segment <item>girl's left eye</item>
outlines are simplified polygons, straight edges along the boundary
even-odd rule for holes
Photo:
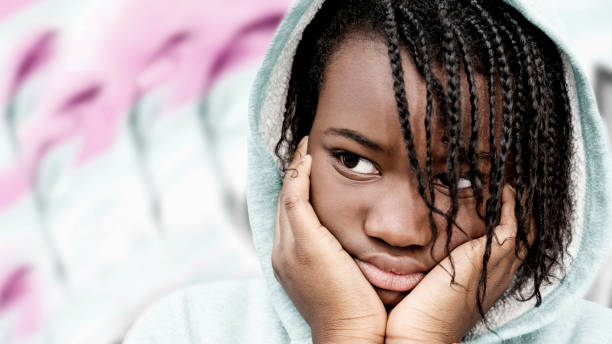
[[[347,168],[353,172],[361,174],[380,174],[376,168],[372,162],[358,155],[351,153],[345,152],[336,154],[336,157],[342,165]]]
[[[435,182],[447,188],[450,187],[450,183],[448,179],[448,175],[446,173],[442,173],[435,176]],[[461,190],[463,189],[470,188],[472,185],[470,179],[467,178],[462,176],[463,177],[460,177],[457,183],[457,189]]]

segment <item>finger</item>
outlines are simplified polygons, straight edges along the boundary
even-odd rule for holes
[[[281,207],[283,195],[287,193],[287,188],[290,183],[284,181],[297,177],[298,173],[297,167],[302,158],[305,154],[308,140],[308,136],[305,136],[299,143],[295,154],[286,172],[283,184],[277,198],[276,212],[275,217],[275,229],[274,244],[277,248],[283,237],[290,239],[294,238],[290,233],[286,233],[283,236],[283,229],[288,229],[288,223],[283,223],[286,221],[280,221],[281,215]]]
[[[296,174],[294,173],[290,173],[290,172],[295,170],[296,167],[300,162],[307,154],[308,141],[309,137],[305,136],[306,137],[303,137],[298,145],[291,162],[288,167],[286,172],[285,177],[289,176],[293,176]]]
[[[529,243],[530,246],[533,245],[537,235],[536,225],[535,221],[533,217],[531,217],[529,223],[529,227],[527,235],[527,239]]]
[[[295,167],[296,175],[287,177],[281,194],[280,215],[280,223],[281,227],[289,226],[294,236],[303,235],[320,227],[321,225],[309,201],[310,173],[312,163],[312,159],[310,155],[305,155]]]
[[[280,243],[281,237],[281,231],[279,217],[280,219],[280,192],[277,197],[276,212],[275,216],[274,231],[274,237],[273,248],[278,248]]]
[[[307,149],[308,145],[309,137],[310,136],[306,135],[300,141],[296,150],[296,154],[294,156],[294,161],[298,160],[305,156],[307,153]]]
[[[311,158],[307,153],[308,136],[305,136],[299,144],[293,159],[285,175],[282,188],[281,193],[288,192],[296,192],[299,197],[308,200],[309,198],[310,176],[310,162],[306,164],[306,160]]]
[[[502,206],[499,225],[494,230],[494,238],[498,246],[502,246],[506,248],[507,242],[510,240],[514,241],[517,233],[517,222],[515,214],[515,192],[509,184],[505,184],[502,191]]]
[[[531,216],[528,226],[527,231],[527,235],[528,247],[521,247],[520,251],[518,252],[518,256],[517,258],[518,264],[517,268],[526,259],[529,252],[529,249],[533,244],[535,240],[536,234],[536,228],[535,221]]]
[[[515,215],[515,199],[516,193],[509,184],[505,184],[502,191],[502,205],[500,221],[500,225],[507,225],[516,226],[517,222]]]
[[[497,234],[502,240],[503,251],[506,252],[505,261],[510,263],[510,269],[509,273],[513,275],[518,269],[526,258],[528,251],[528,247],[520,247],[519,252],[516,252],[516,238],[518,230],[518,222],[516,218],[514,209],[515,201],[515,192],[507,184],[504,188],[503,197],[505,202],[502,207],[502,217],[499,221],[504,223],[504,226],[500,226],[495,230],[500,232]],[[531,218],[527,230],[527,237],[530,247],[533,242],[535,234],[535,223]]]
[[[509,253],[514,252],[516,234],[517,230],[517,222],[514,211],[515,205],[515,192],[507,183],[502,190],[502,205],[499,225],[494,228],[492,235],[492,240],[491,253],[488,264],[496,265],[500,263],[504,257],[510,256]],[[475,266],[482,266],[482,258],[487,246],[487,234],[482,236],[468,241],[455,249],[451,254],[454,260],[460,261],[462,259],[466,259],[473,262]],[[464,253],[459,256],[458,253]]]

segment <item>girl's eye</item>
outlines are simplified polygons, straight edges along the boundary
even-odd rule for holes
[[[448,174],[444,173],[435,176],[434,183],[438,184],[447,188],[451,186],[449,181]],[[464,177],[460,177],[457,184],[457,189],[461,190],[462,189],[471,188],[472,185],[470,180],[469,179]]]
[[[378,174],[378,171],[372,162],[355,154],[351,153],[344,152],[337,154],[337,158],[345,167],[349,169],[353,172],[361,174]]]

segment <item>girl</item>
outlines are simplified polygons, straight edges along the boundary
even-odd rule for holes
[[[586,80],[537,8],[519,1],[499,1],[300,0],[281,25],[257,79],[251,101],[251,126],[248,197],[250,220],[265,282],[221,283],[185,290],[154,308],[131,333],[128,342],[155,335],[168,340],[168,326],[184,340],[214,342],[480,342],[511,341],[598,342],[610,337],[611,311],[580,299],[605,255],[611,234],[607,227],[610,181],[606,141]]]

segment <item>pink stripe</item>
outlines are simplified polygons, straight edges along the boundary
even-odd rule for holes
[[[3,339],[8,339],[10,343],[22,342],[37,332],[41,327],[44,315],[44,309],[42,301],[42,289],[38,279],[35,276],[35,271],[29,266],[24,264],[20,264],[5,270],[7,266],[0,266],[0,272],[6,272],[5,276],[0,275],[0,316],[4,316],[8,313],[16,322],[11,332],[8,333],[9,337]]]
[[[27,287],[27,281],[26,280],[30,272],[29,267],[25,266],[21,266],[14,269],[7,277],[0,286],[0,313],[10,307],[13,303],[17,302],[24,293]]]
[[[56,75],[43,82],[54,90],[36,104],[34,119],[19,130],[18,136],[23,148],[21,162],[12,169],[0,173],[0,211],[18,200],[29,188],[28,179],[44,155],[56,145],[76,138],[82,143],[75,162],[77,166],[103,153],[113,144],[122,118],[141,96],[162,84],[171,92],[165,108],[172,108],[198,99],[218,78],[245,63],[262,57],[272,36],[276,22],[287,9],[289,0],[268,0],[264,3],[247,0],[184,0],[179,7],[173,1],[159,0],[135,0],[120,9],[118,17],[106,24],[105,37],[99,42],[85,42],[98,59],[84,62],[78,69],[91,71],[88,75],[66,74],[61,69],[71,51],[56,51],[52,57],[54,66],[59,66]],[[61,38],[61,30],[56,34]]]
[[[23,10],[26,6],[30,5],[37,0],[2,0],[0,3],[0,20],[20,10]]]

